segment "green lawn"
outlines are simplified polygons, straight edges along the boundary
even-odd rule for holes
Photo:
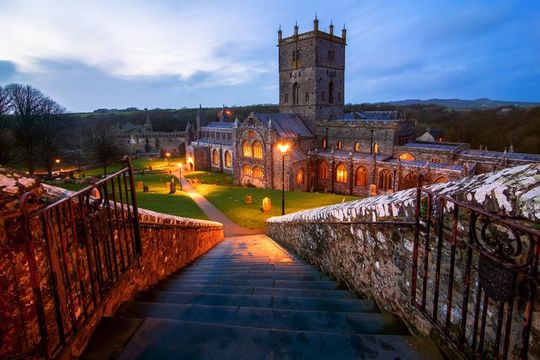
[[[274,216],[281,215],[281,190],[247,188],[217,185],[200,184],[196,186],[198,192],[205,197],[224,213],[233,221],[242,226],[249,228],[261,228],[265,226],[265,222],[269,217]],[[317,193],[295,192],[286,192],[285,197],[286,209],[286,213],[322,206],[343,202],[343,198],[347,201],[359,199],[359,197],[341,195]],[[267,197],[271,199],[272,207],[271,211],[267,213],[261,212],[262,204],[262,198]],[[246,195],[251,195],[253,198],[253,204],[245,204],[244,199]]]
[[[138,174],[135,177],[135,182],[143,181],[143,185],[149,186],[149,192],[145,193],[141,190],[137,190],[137,199],[139,207],[168,214],[199,219],[207,219],[206,215],[196,204],[186,192],[178,191],[174,194],[167,194],[166,182],[170,181],[171,176],[163,174],[148,174],[144,175]],[[89,185],[86,184],[77,184],[69,183],[51,183],[53,185],[65,188],[73,191],[77,191]]]
[[[132,158],[132,165],[135,171],[145,169],[152,168],[152,171],[167,171],[169,170],[178,172],[178,169],[177,165],[180,161],[184,162],[184,158],[172,158],[168,161],[164,159],[149,160],[140,158]],[[126,166],[124,162],[118,162],[120,163],[113,164],[107,167],[107,173],[111,174],[118,171]],[[98,167],[93,169],[84,171],[82,172],[87,176],[99,176],[103,174],[103,167]]]
[[[233,181],[233,176],[228,174],[214,172],[200,171],[195,171],[187,173],[182,175],[187,179],[198,179],[201,184],[207,184],[228,185],[232,185]]]

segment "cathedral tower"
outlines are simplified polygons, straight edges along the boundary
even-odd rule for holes
[[[313,131],[318,120],[342,119],[344,110],[344,79],[345,61],[346,29],[343,28],[341,37],[334,35],[334,28],[332,23],[329,28],[329,32],[319,31],[319,22],[316,17],[312,25],[314,30],[299,34],[297,25],[295,25],[293,36],[283,38],[281,28],[278,32],[279,64],[279,80],[280,112],[287,113],[296,113],[300,115]]]

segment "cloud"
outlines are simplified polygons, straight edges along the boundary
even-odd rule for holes
[[[7,82],[11,81],[13,77],[16,73],[16,68],[14,63],[10,61],[4,61],[0,60],[0,83]]]

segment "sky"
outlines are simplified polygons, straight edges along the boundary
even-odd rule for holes
[[[40,89],[70,111],[90,111],[100,108],[168,108],[247,105],[278,102],[277,28],[281,25],[284,36],[290,36],[297,20],[300,32],[312,30],[314,15],[318,15],[320,29],[327,31],[331,20],[338,31],[344,24],[347,30],[345,102],[357,103],[410,99],[451,98],[471,99],[484,98],[518,101],[540,101],[540,0],[506,1],[455,0],[351,1],[294,1],[290,0],[256,1],[110,0],[104,1],[0,0],[0,86],[15,82],[29,84]]]

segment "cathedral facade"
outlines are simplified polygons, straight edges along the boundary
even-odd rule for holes
[[[201,125],[205,120],[201,109],[196,117],[196,129],[186,128],[186,153],[188,170],[218,171],[233,174],[235,184],[280,189],[284,180],[286,190],[321,191],[363,196],[386,193],[417,186],[419,174],[423,175],[424,183],[438,183],[471,175],[532,162],[540,162],[540,155],[474,150],[466,143],[420,142],[414,140],[415,122],[397,111],[371,111],[344,113],[346,28],[342,29],[340,36],[336,35],[332,23],[327,33],[319,29],[319,22],[315,18],[312,31],[299,33],[296,25],[292,36],[283,37],[281,28],[278,32],[279,66],[279,113],[268,114],[252,113],[243,120],[230,121],[222,110],[220,120]],[[280,149],[285,144],[288,150],[282,154]]]

